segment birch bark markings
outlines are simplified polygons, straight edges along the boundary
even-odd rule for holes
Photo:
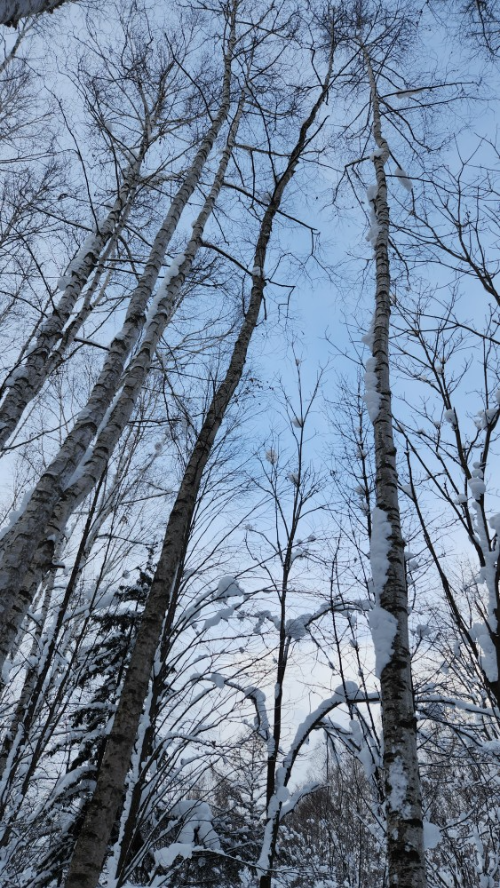
[[[384,748],[383,758],[385,773],[389,885],[400,888],[425,888],[426,882],[420,781],[417,756],[416,725],[413,697],[408,628],[408,596],[398,494],[398,480],[394,439],[389,357],[390,309],[389,212],[385,166],[389,156],[389,146],[382,133],[380,108],[376,82],[368,52],[362,46],[370,87],[374,139],[377,146],[373,159],[376,178],[376,192],[373,200],[377,229],[375,244],[375,308],[372,345],[373,365],[379,399],[376,414],[371,414],[374,429],[376,506],[383,512],[390,526],[387,555],[388,567],[380,593],[380,607],[389,613],[396,622],[391,655],[380,675]]]
[[[45,537],[47,524],[71,477],[76,471],[120,388],[125,363],[139,339],[146,321],[146,308],[158,278],[168,246],[176,230],[182,213],[200,181],[206,162],[217,137],[230,114],[232,94],[231,83],[234,52],[236,43],[236,16],[239,0],[232,3],[229,24],[229,35],[224,53],[222,89],[219,109],[208,129],[160,228],[155,237],[148,260],[137,285],[132,294],[122,329],[112,342],[103,367],[85,408],[80,413],[72,430],[68,435],[57,455],[39,481],[20,517],[3,535],[0,567],[0,587],[2,594],[0,636],[0,672],[14,644],[23,618],[31,602],[32,588],[31,580],[26,583],[26,576],[35,550]]]
[[[0,24],[11,26],[17,26],[21,18],[24,18],[31,15],[37,15],[44,12],[52,12],[59,6],[60,6],[68,0],[0,0]]]
[[[85,318],[84,311],[77,324],[73,322],[70,336],[63,337],[63,331],[81,295],[93,272],[97,270],[101,260],[107,257],[102,255],[109,242],[115,243],[124,225],[139,179],[141,166],[146,150],[141,150],[141,156],[128,168],[113,206],[98,231],[88,237],[81,248],[82,253],[71,263],[67,273],[68,281],[63,283],[63,293],[52,313],[42,324],[33,345],[23,361],[10,375],[4,384],[5,393],[0,408],[0,449],[4,448],[9,438],[15,430],[25,408],[41,389],[56,365],[63,357],[64,350],[74,339]],[[59,345],[57,356],[52,352]]]
[[[35,581],[38,567],[51,562],[55,540],[59,539],[70,516],[79,505],[98,483],[131,416],[149,372],[160,339],[172,319],[179,304],[182,285],[190,271],[201,242],[205,225],[212,212],[222,187],[239,126],[244,112],[246,95],[243,94],[231,126],[227,142],[210,192],[193,226],[192,236],[184,253],[182,262],[170,266],[175,270],[170,277],[167,269],[165,280],[154,298],[157,303],[156,309],[147,323],[141,343],[136,354],[124,372],[119,391],[112,407],[109,417],[98,433],[91,451],[76,471],[74,480],[71,479],[53,513],[42,546],[45,542],[46,551],[41,551],[35,563]]]
[[[301,129],[285,170],[279,179],[263,218],[254,256],[250,302],[232,352],[225,378],[216,390],[191,455],[167,525],[162,550],[143,615],[113,723],[107,742],[95,790],[79,834],[64,888],[96,888],[103,867],[113,828],[119,813],[141,717],[149,718],[149,711],[143,712],[144,704],[150,697],[149,691],[158,650],[173,626],[178,604],[178,571],[185,551],[202,478],[215,440],[242,375],[251,338],[256,327],[264,293],[265,283],[263,271],[274,220],[280,206],[285,189],[293,177],[303,151],[309,142],[309,132],[327,95],[331,73],[331,60],[327,76],[318,99]]]

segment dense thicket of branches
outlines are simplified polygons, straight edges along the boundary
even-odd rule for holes
[[[494,4],[407,0],[216,0],[212,3],[83,2],[0,2],[2,57],[0,61],[0,319],[4,345],[0,361],[0,454],[3,484],[0,547],[0,883],[13,888],[179,888],[289,888],[493,886],[500,881],[500,511],[496,486],[500,408],[500,302],[498,248],[499,147],[494,139],[500,22]]]

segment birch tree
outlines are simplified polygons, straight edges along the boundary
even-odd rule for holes
[[[417,751],[417,737],[412,682],[408,624],[408,595],[399,502],[389,348],[391,306],[390,302],[389,213],[386,167],[391,151],[384,134],[377,74],[379,63],[375,61],[377,49],[375,36],[370,33],[370,24],[363,21],[362,12],[357,22],[359,47],[365,68],[370,96],[371,130],[375,145],[373,164],[376,185],[370,187],[368,195],[372,217],[369,237],[374,249],[375,267],[375,308],[370,330],[365,339],[373,355],[366,364],[365,385],[365,401],[374,432],[375,476],[375,506],[372,513],[370,546],[375,602],[369,621],[375,647],[377,675],[380,679],[387,809],[387,848],[390,885],[426,886],[423,838],[422,807]],[[396,35],[405,24],[397,15],[376,23]]]
[[[96,887],[103,865],[110,837],[120,806],[125,782],[145,703],[148,718],[148,689],[161,637],[168,637],[177,607],[178,578],[201,479],[214,441],[242,374],[250,341],[258,320],[265,286],[264,268],[274,220],[286,189],[314,132],[316,120],[330,88],[333,46],[331,48],[329,65],[319,95],[308,116],[302,125],[295,145],[282,172],[277,179],[271,199],[263,217],[254,255],[250,301],[236,341],[225,377],[216,391],[192,452],[175,502],[170,515],[160,556],[111,731],[108,737],[95,791],[80,832],[66,881],[67,888],[74,886]]]
[[[389,885],[425,886],[423,835],[426,831],[428,884],[481,884],[498,878],[496,764],[498,748],[498,519],[493,509],[498,375],[497,266],[492,251],[497,195],[493,168],[470,193],[438,169],[451,155],[438,152],[431,107],[439,109],[441,131],[453,117],[445,102],[461,93],[430,70],[424,87],[413,80],[420,22],[430,25],[429,5],[344,2],[340,7],[234,0],[229,3],[174,5],[164,31],[160,7],[132,4],[120,10],[113,34],[99,4],[86,6],[88,35],[60,33],[76,51],[70,57],[71,100],[56,91],[43,149],[57,146],[64,163],[23,155],[38,128],[27,102],[26,137],[3,115],[10,177],[3,199],[13,211],[3,229],[5,329],[15,332],[6,349],[0,432],[7,470],[15,466],[14,506],[1,539],[3,687],[0,792],[2,875],[20,888],[135,883],[176,885],[213,879],[238,884],[296,884],[299,864],[286,823],[302,849],[318,835],[331,880],[384,879],[385,856],[371,870],[359,853],[355,868],[332,864],[332,853],[348,854],[343,823],[332,817],[330,838],[300,818],[314,819],[312,786],[291,788],[298,761],[315,731],[323,733],[345,779],[364,786],[352,824],[366,822],[373,849],[387,841]],[[345,181],[365,186],[368,175],[369,254],[358,257],[376,297],[372,323],[362,341],[372,352],[356,390],[341,387],[335,416],[348,460],[331,451],[330,477],[344,496],[327,504],[327,481],[309,472],[303,460],[310,412],[299,389],[299,408],[287,398],[287,431],[296,441],[294,464],[285,468],[279,440],[272,440],[251,480],[244,460],[253,446],[242,429],[240,471],[220,482],[227,462],[221,440],[246,397],[258,410],[263,381],[244,370],[260,328],[282,351],[295,309],[300,230],[308,232],[314,259],[329,186],[338,199]],[[212,764],[223,776],[249,711],[264,792],[258,826],[255,808],[237,816],[250,845],[242,850],[221,808],[234,791],[219,779],[220,793],[202,774]],[[25,89],[38,64],[36,52],[27,64],[14,32],[4,31],[13,49],[2,72],[7,100],[12,71]],[[302,669],[316,698],[303,719],[287,713],[287,682]],[[457,294],[464,277],[478,283],[491,300],[485,322],[459,309]],[[317,546],[297,539],[311,502],[321,496],[324,531]],[[444,555],[444,530],[465,532],[476,566]],[[266,525],[241,530],[249,487],[267,503]],[[458,397],[470,373],[482,399],[473,425]],[[231,576],[219,581],[217,540],[241,539],[231,550]],[[461,768],[471,781],[458,800],[436,789]],[[470,341],[481,356],[481,385],[474,369],[457,363]],[[435,265],[439,284],[452,272],[437,296],[403,296],[404,285],[429,292]],[[327,880],[319,854],[301,870],[303,880]],[[34,48],[62,16],[36,18]],[[341,279],[351,307],[355,290],[340,263],[328,286]],[[410,157],[427,183],[420,191],[403,168]],[[335,219],[329,266],[344,254]],[[317,690],[308,657],[323,669],[323,689]],[[320,604],[304,614],[304,596],[320,595]],[[228,507],[224,491],[231,480],[238,494]],[[139,584],[122,583],[129,568],[139,573]],[[427,395],[418,407],[411,396],[418,385]],[[277,606],[260,606],[259,597],[272,594]],[[361,358],[362,346],[351,342],[349,357]],[[27,181],[18,209],[11,197]],[[303,589],[292,584],[308,566]],[[418,779],[417,740],[424,781]],[[462,846],[475,863],[459,859]]]
[[[494,476],[495,448],[499,410],[497,401],[498,371],[498,343],[496,310],[499,303],[497,264],[491,240],[496,226],[487,209],[495,193],[497,173],[496,164],[486,171],[487,157],[497,160],[496,146],[483,143],[476,151],[486,150],[481,174],[473,163],[457,158],[457,172],[434,177],[425,189],[425,212],[416,212],[412,235],[415,240],[415,250],[408,245],[408,255],[420,274],[425,273],[424,261],[433,268],[438,261],[447,295],[446,301],[429,291],[423,276],[421,295],[397,308],[402,337],[399,353],[400,371],[421,390],[430,392],[426,407],[420,401],[413,422],[398,425],[406,446],[407,497],[419,523],[423,546],[430,557],[457,633],[467,672],[471,669],[494,711],[499,702],[499,639],[498,630],[499,590],[496,489],[489,479]],[[423,504],[422,495],[425,488],[432,490],[432,502],[440,501],[441,523],[446,513],[450,543],[444,541],[443,528],[433,522],[431,508]],[[482,378],[474,385],[477,411],[470,417],[462,404],[464,387],[478,367]],[[458,552],[463,555],[463,544],[453,542],[453,528],[460,528],[470,544],[470,561],[457,566]],[[472,313],[461,298],[464,285],[473,289],[477,298]],[[409,235],[404,225],[402,234],[406,241]]]
[[[149,182],[163,173],[161,165],[151,170],[151,150],[174,130],[179,123],[173,117],[187,85],[182,82],[180,67],[185,50],[180,46],[176,47],[177,61],[168,53],[152,59],[142,35],[135,32],[131,22],[124,21],[123,26],[123,55],[116,64],[105,58],[101,48],[90,42],[86,52],[98,57],[101,66],[91,72],[83,70],[80,62],[78,90],[90,116],[103,135],[112,162],[111,173],[113,181],[104,208],[91,207],[94,226],[80,243],[76,254],[61,272],[49,304],[3,383],[0,407],[0,448],[5,449],[28,406],[63,362],[70,349],[99,303],[102,312],[103,291],[110,287],[110,264],[117,268],[116,248],[124,232],[139,191],[143,199]],[[126,50],[133,41],[134,51]],[[128,103],[125,107],[124,94]]]
[[[57,875],[68,860],[74,826],[92,779],[92,756],[85,757],[85,750],[99,749],[100,731],[112,715],[113,697],[120,680],[120,668],[110,672],[107,691],[108,709],[99,705],[98,693],[94,710],[86,698],[89,672],[94,680],[102,668],[102,654],[111,649],[110,661],[120,665],[106,632],[98,635],[99,617],[106,608],[106,602],[132,551],[138,556],[142,537],[143,552],[147,552],[152,543],[147,520],[141,524],[140,514],[131,515],[130,502],[148,495],[148,481],[157,451],[146,461],[139,426],[134,425],[106,479],[102,479],[86,512],[77,520],[71,537],[59,551],[61,561],[43,586],[40,604],[35,604],[28,652],[21,651],[14,665],[14,703],[7,690],[1,703],[5,727],[1,759],[0,806],[2,813],[2,878],[23,876],[28,884],[50,884],[49,873]],[[75,762],[65,775],[60,773],[60,755],[67,756],[69,765],[73,746],[79,739],[82,744]],[[89,705],[94,721],[91,731],[82,735],[82,723],[74,716],[76,704],[85,725],[85,702]],[[47,772],[60,778],[39,784],[38,777]],[[107,626],[121,626],[114,604],[114,616]],[[74,721],[75,729],[67,734],[63,727],[69,720]],[[37,871],[31,868],[33,859],[46,862]],[[55,822],[61,822],[61,841],[56,840]],[[42,790],[33,808],[33,790],[37,786]],[[48,849],[43,837],[47,830],[50,837]],[[93,645],[99,637],[94,663]],[[68,808],[63,816],[59,809],[66,804]],[[19,870],[19,856],[25,865]],[[146,566],[142,576],[147,580]]]
[[[220,105],[184,177],[161,227],[157,233],[143,272],[131,296],[122,329],[110,345],[102,370],[89,400],[48,471],[40,480],[23,512],[21,523],[13,526],[3,538],[7,581],[9,552],[20,565],[15,550],[24,562],[26,551],[22,556],[15,541],[25,540],[38,528],[38,540],[30,539],[30,548],[39,544],[53,548],[49,538],[55,535],[45,530],[58,505],[62,505],[63,499],[70,505],[64,491],[73,475],[81,488],[90,482],[90,490],[93,485],[93,473],[77,471],[97,430],[107,416],[107,411],[113,406],[117,422],[107,422],[101,432],[110,435],[113,448],[130,414],[160,337],[174,310],[180,288],[193,262],[206,221],[211,214],[217,196],[220,191],[243,110],[244,100],[241,94],[239,107],[228,133],[228,144],[221,157],[213,185],[192,232],[189,246],[178,262],[170,265],[170,271],[158,293],[147,321],[145,312],[162,265],[167,247],[176,229],[179,219],[198,183],[207,157],[222,126],[230,113],[232,66],[236,35],[237,4],[232,9],[224,51],[222,91]],[[35,566],[35,574],[29,577],[25,574],[11,591],[9,601],[5,600],[2,625],[5,636],[5,652],[12,646],[29,603],[39,567]],[[145,333],[140,351],[127,371],[132,383],[130,395],[121,379],[125,364],[140,339],[146,323]],[[120,388],[123,388],[124,412],[113,401]],[[48,551],[42,555],[42,564],[48,565],[52,556]],[[95,446],[94,454],[111,452]],[[62,525],[71,511],[71,505],[62,519]]]

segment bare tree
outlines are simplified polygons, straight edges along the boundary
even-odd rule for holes
[[[239,105],[228,134],[228,144],[221,157],[211,190],[205,200],[185,253],[180,254],[179,261],[173,263],[153,303],[153,309],[146,318],[146,307],[158,277],[167,247],[176,230],[179,218],[198,183],[208,155],[222,126],[230,112],[233,56],[236,39],[236,18],[237,4],[233,5],[228,25],[229,31],[224,51],[222,96],[219,108],[183,178],[160,229],[156,235],[144,269],[131,296],[122,329],[108,348],[105,362],[89,400],[48,471],[40,480],[23,514],[24,529],[19,525],[11,531],[19,541],[26,538],[27,523],[39,513],[29,535],[38,527],[40,544],[51,544],[47,537],[54,534],[44,530],[57,508],[65,502],[62,525],[73,509],[64,491],[73,475],[82,490],[90,482],[90,490],[97,479],[94,471],[76,471],[96,432],[107,416],[107,412],[112,407],[117,420],[109,422],[102,429],[103,434],[111,433],[110,444],[93,448],[95,455],[101,453],[106,463],[109,445],[112,450],[129,416],[142,386],[142,381],[148,372],[156,346],[175,309],[180,289],[197,253],[205,225],[212,212],[216,198],[221,189],[244,105],[244,93],[240,94]],[[11,587],[10,603],[5,602],[1,629],[5,635],[5,652],[12,646],[33,591],[39,566],[33,576],[21,578],[15,589]],[[141,349],[127,371],[131,384],[129,392],[122,378],[124,367],[145,328]],[[9,552],[15,553],[8,533],[4,538],[4,569],[8,570]],[[122,400],[124,410],[113,402],[119,389],[123,389]],[[42,571],[47,564],[47,551],[42,557]],[[84,254],[93,262],[94,252]],[[31,537],[30,549],[34,541]]]
[[[331,48],[329,66],[318,98],[304,123],[283,171],[277,179],[271,199],[263,218],[255,250],[250,301],[236,341],[225,377],[215,393],[187,465],[186,471],[168,522],[161,555],[158,563],[110,735],[108,739],[94,794],[80,832],[66,881],[67,887],[85,886],[95,888],[103,865],[112,829],[118,813],[133,749],[139,727],[158,648],[162,638],[168,637],[176,611],[179,575],[200,484],[215,438],[242,374],[251,337],[257,324],[265,287],[264,267],[274,219],[279,210],[284,193],[296,170],[304,150],[309,143],[316,120],[330,88],[332,57]]]
[[[408,626],[408,594],[399,502],[389,349],[391,304],[390,300],[389,207],[385,167],[391,152],[383,132],[381,104],[377,79],[376,33],[370,34],[370,23],[364,22],[361,11],[357,22],[359,47],[363,58],[369,87],[373,137],[376,145],[373,155],[375,182],[368,194],[372,215],[369,236],[375,255],[375,308],[369,334],[364,338],[373,353],[366,366],[365,383],[365,401],[374,430],[375,476],[375,505],[371,518],[371,560],[376,603],[370,615],[370,626],[375,647],[377,674],[380,678],[387,808],[387,848],[390,885],[426,886],[422,815],[422,806],[417,751],[417,736],[412,681]],[[380,22],[397,39],[406,22],[396,15]]]

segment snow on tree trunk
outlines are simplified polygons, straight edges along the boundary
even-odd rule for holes
[[[159,341],[179,304],[181,288],[191,269],[201,241],[205,225],[212,212],[221,189],[245,106],[245,95],[243,95],[232,123],[228,138],[212,188],[192,228],[192,236],[184,252],[177,257],[168,269],[150,307],[140,347],[124,373],[118,394],[89,451],[69,480],[62,499],[51,518],[48,530],[50,538],[59,539],[69,517],[90,492],[101,476],[131,416],[150,369]],[[51,555],[52,544],[50,544],[46,557],[41,560],[47,562]]]
[[[97,231],[86,238],[77,255],[70,264],[64,276],[60,278],[58,289],[62,289],[63,293],[56,307],[40,328],[35,341],[22,363],[8,377],[5,384],[7,390],[0,407],[0,449],[4,447],[17,425],[25,408],[41,389],[55,367],[61,359],[64,351],[73,341],[86,316],[85,310],[79,315],[77,324],[71,323],[71,334],[63,330],[92,273],[98,268],[100,260],[108,258],[103,251],[110,241],[114,244],[123,226],[125,213],[134,197],[143,158],[139,157],[128,169],[115,201],[106,218]],[[57,353],[51,353],[57,345]]]
[[[81,827],[65,884],[66,888],[96,888],[108,850],[112,831],[119,813],[130,767],[138,770],[133,756],[141,721],[148,720],[150,712],[142,712],[148,698],[158,648],[173,626],[177,607],[178,571],[185,552],[201,482],[215,439],[242,375],[251,338],[256,327],[264,293],[265,283],[263,271],[274,219],[279,209],[283,194],[294,173],[308,139],[308,133],[326,96],[330,77],[328,73],[327,81],[307,120],[303,124],[285,170],[277,183],[263,218],[255,251],[250,302],[234,347],[226,376],[216,391],[190,457],[167,525],[162,550],[143,615],[110,734],[108,738],[94,794]]]
[[[17,26],[19,20],[30,15],[34,15],[46,12],[52,12],[58,7],[62,5],[67,0],[0,0],[0,24],[12,26]]]
[[[408,628],[408,597],[398,495],[398,480],[393,432],[389,359],[390,314],[389,213],[385,164],[389,156],[389,147],[382,133],[380,109],[376,83],[368,53],[363,49],[370,85],[374,136],[377,147],[373,159],[377,185],[371,192],[375,221],[373,239],[376,267],[375,311],[371,338],[372,350],[367,380],[367,404],[374,429],[376,478],[376,509],[372,542],[372,561],[376,603],[371,621],[380,675],[386,792],[389,885],[400,888],[424,888],[426,883],[420,779],[418,765]]]
[[[222,92],[219,110],[207,132],[156,236],[145,268],[131,297],[123,327],[110,346],[106,360],[88,401],[55,458],[42,476],[29,499],[3,535],[0,568],[0,586],[2,593],[0,636],[0,670],[2,674],[6,658],[13,649],[22,620],[31,602],[38,571],[50,566],[55,540],[46,540],[47,526],[68,485],[84,458],[95,434],[102,428],[122,383],[122,376],[125,363],[139,339],[146,321],[146,308],[164,260],[166,250],[176,230],[181,214],[198,184],[208,156],[220,131],[230,112],[232,63],[235,40],[235,4],[232,15],[230,36],[225,54]],[[33,554],[44,539],[46,543],[45,551],[39,554],[46,561],[42,564],[34,563]]]

